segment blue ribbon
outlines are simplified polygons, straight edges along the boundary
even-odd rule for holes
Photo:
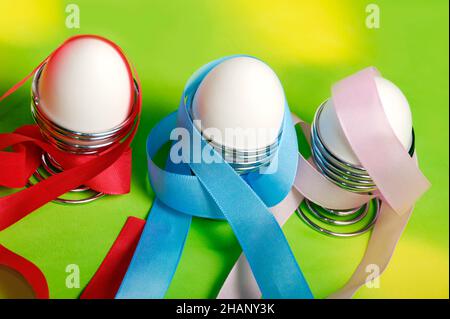
[[[157,198],[154,203],[142,235],[127,272],[115,298],[163,298],[169,286],[178,264],[184,247],[192,216],[227,220],[232,228],[244,252],[264,298],[313,298],[312,294],[279,225],[267,207],[274,206],[286,197],[292,187],[297,167],[297,141],[288,106],[286,105],[282,132],[276,156],[278,162],[272,161],[267,169],[274,173],[268,174],[254,172],[240,177],[203,138],[193,124],[190,114],[190,109],[193,97],[200,83],[212,68],[230,57],[226,57],[209,63],[196,72],[187,83],[177,112],[171,114],[156,125],[150,133],[147,142],[148,165],[150,181]],[[213,163],[195,162],[190,155],[189,163],[174,164],[169,159],[165,170],[158,167],[152,159],[160,148],[170,140],[170,132],[177,127],[185,128],[191,135],[188,145],[192,151],[195,140],[201,143],[200,151],[209,153]]]

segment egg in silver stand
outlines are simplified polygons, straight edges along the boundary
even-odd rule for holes
[[[210,144],[238,174],[243,175],[253,172],[268,166],[272,159],[277,153],[279,140],[282,133],[282,126],[285,109],[285,95],[281,84],[275,72],[265,63],[258,59],[247,56],[237,56],[225,60],[218,64],[205,76],[194,95],[192,102],[191,115],[195,125]]]
[[[52,54],[48,60],[37,70],[33,79],[31,93],[31,114],[45,140],[61,151],[82,156],[98,154],[126,138],[136,123],[132,116],[139,92],[138,87],[132,76],[130,66],[121,51],[111,41],[95,36],[80,36],[70,40]],[[41,158],[41,165],[34,173],[27,186],[31,187],[35,183],[57,174],[64,170],[61,164],[48,153],[44,153]],[[58,197],[53,202],[65,204],[81,204],[91,202],[104,196],[106,194],[91,189],[87,186],[81,185],[70,192],[82,194],[73,199]]]
[[[312,157],[318,169],[328,181],[350,192],[370,195],[377,191],[377,187],[369,174],[361,164],[352,149],[339,122],[332,100],[328,99],[320,105],[316,112],[311,129]],[[371,201],[374,211],[371,216],[369,203],[364,204],[363,206],[346,210],[335,210],[320,206],[305,198],[305,204],[309,215],[300,208],[297,209],[297,213],[306,224],[315,230],[323,234],[335,237],[353,237],[366,233],[374,226],[381,210],[381,202],[378,197]],[[404,148],[413,157],[415,146],[415,138],[412,123],[412,117],[408,102],[406,98],[398,87],[387,79],[380,77],[375,77],[375,82],[383,109],[394,133]],[[344,227],[353,227],[352,231],[343,231]]]

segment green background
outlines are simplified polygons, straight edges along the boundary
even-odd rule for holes
[[[93,33],[107,37],[119,44],[136,67],[142,81],[143,103],[142,121],[133,145],[133,176],[131,193],[123,196],[111,196],[84,206],[63,206],[50,203],[0,233],[0,243],[37,264],[47,277],[52,298],[76,298],[97,269],[129,215],[146,218],[154,196],[148,185],[144,148],[146,136],[155,123],[176,109],[185,81],[200,65],[225,55],[243,53],[257,56],[272,66],[281,79],[292,111],[309,121],[318,105],[329,96],[331,83],[366,66],[373,65],[400,87],[408,98],[412,109],[421,169],[434,185],[417,204],[415,211],[386,272],[382,275],[379,288],[363,288],[356,294],[356,298],[449,298],[448,215],[449,166],[448,151],[448,4],[447,0],[415,1],[410,0],[382,1],[222,1],[218,0],[138,1],[18,1],[0,0],[0,92],[5,91],[29,72],[67,37],[81,33]],[[167,296],[173,298],[214,298],[229,270],[240,253],[240,247],[226,222],[194,219],[181,260]],[[334,239],[312,232],[297,216],[293,216],[283,229],[316,297],[322,298],[341,287],[350,276],[364,252],[369,234],[352,239]],[[29,108],[29,84],[0,104],[0,132],[8,132],[23,124],[32,123]],[[81,22],[80,29],[68,29],[65,25],[67,3],[79,4]],[[371,30],[365,26],[367,3],[376,3],[380,9],[380,28]],[[80,266],[81,288],[66,288],[66,267],[69,263]],[[13,297],[17,293],[0,280],[0,297]],[[0,189],[0,195],[8,194],[12,190]]]

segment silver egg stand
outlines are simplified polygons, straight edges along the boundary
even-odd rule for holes
[[[275,142],[270,145],[269,146],[257,149],[243,151],[221,145],[211,140],[208,140],[209,143],[222,157],[238,174],[242,175],[257,171],[258,170],[269,165],[271,161],[277,152],[280,138],[281,138],[281,132]]]
[[[225,146],[214,141],[210,138],[208,138],[202,133],[203,138],[213,147],[216,152],[222,156],[223,160],[229,164],[239,175],[243,175],[251,173],[268,166],[277,152],[282,132],[281,130],[277,138],[271,145],[257,149],[243,150]],[[192,108],[190,112],[191,119],[193,119]]]
[[[371,229],[374,225],[380,212],[381,204],[380,200],[377,198],[372,200],[372,205],[374,205],[374,214],[369,214],[370,209],[369,202],[360,207],[347,210],[335,210],[319,206],[305,198],[305,205],[310,214],[309,216],[303,212],[301,208],[297,208],[297,213],[306,224],[315,230],[323,234],[336,237],[353,237],[363,234]],[[323,140],[318,123],[325,104],[325,101],[318,109],[315,115],[311,129],[312,157],[318,169],[329,181],[346,190],[351,192],[363,194],[370,194],[378,189],[368,173],[363,167],[346,162],[329,150]],[[330,227],[322,227],[318,222],[325,225],[337,228],[354,225],[358,223],[362,223],[366,222],[359,228],[353,231],[332,230]],[[412,144],[409,151],[409,155],[413,155],[415,146],[414,131],[412,131]]]
[[[93,155],[98,154],[114,144],[120,142],[128,136],[135,124],[135,119],[131,116],[118,126],[110,130],[99,133],[86,133],[76,132],[62,127],[53,122],[40,110],[38,85],[41,74],[45,64],[37,70],[33,79],[31,93],[31,113],[34,120],[39,127],[42,135],[47,141],[61,151],[78,155]],[[50,154],[44,153],[41,158],[41,166],[34,172],[33,176],[37,182],[43,181],[44,179],[62,172],[64,169]],[[52,202],[63,204],[81,204],[91,202],[104,196],[106,194],[91,189],[85,185],[81,185],[69,192],[74,193],[85,193],[85,197],[78,199],[70,199],[58,197]],[[139,93],[138,87],[136,82],[134,82],[135,102]],[[35,184],[30,180],[27,186],[30,187]]]

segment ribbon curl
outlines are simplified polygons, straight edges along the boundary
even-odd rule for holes
[[[44,152],[49,153],[63,168],[68,169],[77,166],[96,158],[102,154],[94,155],[77,155],[61,151],[47,142],[40,132],[38,125],[25,125],[15,130],[13,133],[4,133],[0,134],[0,148],[4,148],[9,146],[13,148],[15,152],[3,152],[0,157],[0,167],[4,168],[4,172],[0,176],[0,185],[10,188],[18,188],[25,187],[31,176],[41,163],[41,157]],[[127,148],[121,156],[116,162],[99,174],[83,184],[96,191],[111,195],[124,194],[128,193],[130,189],[131,159],[131,148]]]
[[[134,127],[124,141],[112,145],[107,150],[95,155],[76,155],[63,152],[57,149],[42,137],[37,126],[29,125],[21,127],[13,133],[6,133],[0,134],[0,150],[12,147],[14,152],[0,151],[0,165],[3,169],[0,178],[0,185],[13,188],[25,186],[27,181],[39,166],[42,152],[47,152],[55,158],[65,170],[60,173],[52,176],[28,188],[10,195],[0,198],[0,230],[5,229],[38,208],[69,191],[81,185],[86,185],[95,190],[110,194],[124,194],[129,192],[131,173],[131,152],[130,145],[138,127],[142,101],[141,93],[139,93],[130,117],[136,120]],[[68,39],[42,62],[31,73],[0,97],[0,102],[21,87],[47,61],[67,43],[85,37],[93,37],[107,42],[117,50],[124,60],[131,76],[132,71],[120,47],[106,39],[92,35],[80,35]],[[134,69],[138,87],[140,88],[139,80]]]
[[[284,200],[270,209],[277,221],[281,226],[287,221],[305,198],[330,209],[342,210],[361,206],[377,196],[382,196],[383,192],[370,195],[353,193],[345,190],[332,183],[320,173],[311,159],[306,159],[299,152],[295,181],[291,190]],[[402,207],[411,207],[395,211],[385,200],[382,204],[380,214],[371,235],[365,255],[347,284],[327,298],[351,298],[356,291],[365,283],[367,278],[366,266],[374,263],[380,267],[380,274],[385,270],[394,251],[397,243],[413,211],[412,203],[418,199],[407,194],[400,201]],[[191,187],[179,188],[180,201],[171,201],[170,194],[166,191],[174,186],[167,179],[165,172],[152,163],[150,155],[149,160],[149,173],[152,180],[161,182],[152,184],[160,201],[172,205],[173,213],[172,218],[187,218],[181,214],[174,214],[189,206],[195,216],[207,218],[223,218],[219,212],[214,212],[214,205],[208,205],[205,197],[200,200],[195,200],[196,188],[197,181],[186,174],[184,178],[193,180]],[[218,299],[229,298],[261,298],[261,292],[246,258],[242,253],[224,283],[218,295]],[[368,95],[370,100],[355,102],[352,107],[365,107],[366,103],[379,102],[375,91],[376,87],[369,82],[380,73],[371,68],[362,71],[355,76],[349,78],[342,82],[346,90],[362,90],[355,96],[364,97],[367,90],[372,90]],[[167,139],[171,127],[176,127],[176,115],[173,114],[161,121],[151,134],[155,134],[151,140],[159,143],[154,148],[159,149]],[[415,164],[408,168],[416,171],[410,176],[419,176],[419,183],[413,180],[409,180],[416,189],[415,194],[420,194],[429,186],[427,181],[422,177],[418,168],[416,154],[411,158],[406,158]],[[310,125],[292,113],[292,118],[295,125],[300,125],[304,135],[310,145]],[[367,115],[370,119],[370,113],[383,111],[379,105],[371,108]],[[135,246],[129,245],[126,254],[130,254],[135,250]],[[387,141],[397,138],[392,135],[388,135]],[[394,189],[398,196],[403,190]],[[397,153],[406,151],[397,147]],[[373,148],[372,151],[378,151],[384,148]],[[343,115],[351,117],[353,112]],[[393,145],[399,145],[394,139]],[[153,280],[150,276],[144,279]],[[169,231],[168,235],[176,235]],[[281,273],[284,268],[278,268]],[[389,179],[382,181],[389,183]],[[159,201],[158,205],[165,205]],[[151,145],[147,146],[152,151]],[[364,89],[357,85],[363,85]],[[179,237],[184,238],[185,234]]]
[[[339,210],[359,207],[378,195],[382,200],[380,214],[372,232],[365,254],[352,276],[341,289],[329,296],[329,298],[351,298],[354,294],[367,280],[367,266],[377,264],[381,274],[386,268],[404,229],[412,213],[414,204],[430,185],[417,166],[416,154],[411,158],[401,144],[393,131],[383,110],[374,79],[380,73],[373,67],[363,70],[337,83],[333,88],[333,100],[339,120],[344,129],[345,134],[358,158],[376,181],[379,191],[373,195],[355,194],[342,189],[329,181],[320,173],[311,160],[307,160],[299,153],[297,174],[293,189],[288,197],[290,201],[273,209],[274,216],[284,216],[278,219],[282,226],[306,197],[321,206],[331,209]],[[217,298],[260,298],[261,294],[253,277],[249,275],[249,266],[242,254],[225,281]],[[310,126],[294,115],[294,122],[301,125],[304,134],[310,143]],[[373,125],[365,124],[374,121]]]
[[[189,228],[192,216],[220,219],[226,219],[230,224],[248,260],[258,284],[265,298],[312,298],[311,292],[301,271],[277,222],[267,207],[275,205],[284,199],[291,188],[297,168],[296,154],[297,150],[295,132],[287,106],[284,118],[282,135],[277,153],[278,163],[274,161],[268,166],[279,165],[273,174],[261,174],[256,171],[243,178],[237,174],[207,142],[193,125],[189,110],[195,92],[198,86],[209,71],[228,57],[209,63],[194,74],[188,82],[183,93],[178,111],[163,119],[151,132],[148,139],[147,147],[150,181],[157,196],[131,263],[118,292],[115,298],[162,298],[167,290],[180,258]],[[192,160],[188,163],[174,164],[170,160],[165,170],[158,167],[152,159],[161,146],[169,140],[170,132],[176,127],[181,127],[192,133],[188,146],[193,150],[192,144],[198,140],[201,144],[200,151],[209,153],[213,158],[212,163],[197,162]],[[280,272],[280,266],[284,271]]]
[[[23,187],[33,173],[40,166],[40,157],[44,151],[52,155],[61,165],[64,169],[61,173],[55,174],[32,186],[7,196],[0,198],[0,231],[12,225],[40,207],[75,188],[81,185],[86,185],[95,190],[110,194],[124,194],[129,192],[131,173],[131,150],[130,145],[136,133],[139,124],[142,101],[140,90],[140,83],[136,70],[132,71],[120,47],[108,40],[94,35],[78,35],[68,39],[35,68],[32,72],[6,92],[0,98],[0,102],[16,91],[32,77],[41,66],[45,63],[67,43],[83,37],[92,37],[105,41],[115,48],[122,57],[126,65],[132,82],[132,72],[135,77],[139,93],[136,98],[135,105],[130,115],[135,121],[133,128],[125,139],[110,146],[107,150],[95,155],[78,155],[68,154],[60,151],[43,139],[36,125],[29,125],[21,127],[13,133],[0,133],[0,166],[2,170],[0,177],[0,186],[6,186],[12,188]],[[21,262],[10,263],[8,254],[0,254],[0,263],[5,263],[14,270],[20,271],[22,264],[31,263],[19,257],[14,260]],[[13,151],[4,151],[11,146]]]
[[[173,188],[167,174],[152,162],[151,157],[166,141],[171,128],[176,126],[176,114],[172,114],[157,125],[151,134],[156,134],[148,141],[156,141],[155,145],[148,145],[149,155],[149,172],[153,186],[158,196],[147,224],[153,224],[149,229],[165,232],[165,239],[175,237],[174,244],[182,243],[174,251],[174,256],[156,256],[156,261],[171,266],[168,270],[162,273],[165,277],[160,282],[157,277],[160,273],[154,272],[147,277],[139,277],[147,289],[160,289],[159,293],[163,295],[170,282],[165,279],[172,276],[179,258],[190,223],[190,215],[179,214],[186,211],[185,201],[172,201],[167,191]],[[412,212],[412,204],[429,185],[427,181],[418,172],[416,155],[411,159],[415,166],[408,166],[416,171],[412,176],[419,176],[419,182],[409,180],[416,188],[413,198],[407,194],[398,201],[399,197],[395,197],[400,209],[394,210],[384,199],[378,220],[372,232],[366,252],[355,272],[344,287],[328,298],[350,298],[365,283],[367,275],[365,271],[367,264],[378,264],[382,273],[385,269]],[[374,195],[364,195],[348,192],[331,183],[318,171],[313,162],[298,154],[297,171],[293,187],[284,200],[270,209],[279,224],[283,225],[298,207],[305,197],[322,206],[334,209],[345,209],[358,207],[372,199],[375,195],[383,197],[383,191]],[[129,220],[126,224],[136,224],[125,227],[99,270],[90,284],[91,297],[113,297],[116,291],[124,270],[135,247],[143,222],[133,222]],[[241,255],[225,282],[217,298],[261,298],[261,293],[245,255]],[[209,218],[223,218],[219,210],[207,201],[190,198],[189,208],[196,211],[192,215]],[[351,77],[350,81],[344,82],[347,89],[356,88],[354,81],[372,81],[377,74],[372,68],[360,72],[358,77]],[[174,174],[180,178],[193,181],[189,187],[180,189],[176,196],[188,199],[197,182],[185,170],[183,174]],[[293,115],[293,122],[300,125],[309,142],[310,126]],[[171,224],[166,224],[168,215],[175,221],[185,225],[183,231],[176,233]],[[151,240],[143,234],[134,258],[149,251],[149,246],[142,248],[144,240]],[[111,276],[115,278],[114,289],[101,289]],[[166,262],[162,257],[177,259],[174,265]],[[156,233],[147,230],[149,236],[161,237],[161,233]],[[365,106],[368,101],[361,101],[353,105]],[[162,207],[162,213],[155,213],[155,207]],[[172,172],[180,172],[179,168],[170,167]],[[117,275],[107,276],[111,273],[121,273],[117,280]],[[142,268],[137,270],[146,273],[149,269]],[[141,266],[146,266],[145,262],[153,263],[147,259]],[[366,88],[375,89],[366,83]],[[389,184],[389,178],[382,181]],[[165,182],[153,183],[162,179]],[[124,297],[119,293],[116,297]],[[84,298],[90,298],[87,293]],[[402,190],[394,189],[397,193]],[[372,94],[371,99],[377,96]],[[107,270],[105,265],[109,265]]]

